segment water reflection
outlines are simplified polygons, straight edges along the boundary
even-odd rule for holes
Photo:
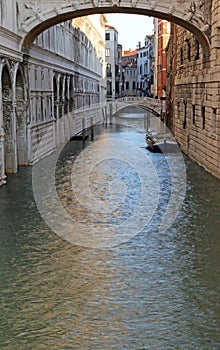
[[[193,349],[203,350],[220,349],[220,321],[219,298],[220,293],[219,228],[219,216],[220,196],[219,181],[186,158],[187,174],[187,190],[183,208],[171,228],[165,232],[160,232],[156,224],[169,196],[167,166],[164,162],[161,154],[150,154],[160,176],[161,206],[148,227],[130,240],[126,242],[117,249],[103,250],[77,247],[63,240],[49,229],[38,213],[31,188],[31,168],[21,168],[18,175],[9,176],[8,185],[0,189],[0,284],[1,292],[0,321],[1,325],[0,348],[5,350],[42,349],[58,350],[63,349]],[[106,129],[103,133],[123,134],[124,138],[131,137],[141,146],[144,132],[126,129],[121,125],[117,130]],[[72,141],[67,147],[63,155],[64,169],[68,175],[67,160],[87,145]],[[102,130],[98,130],[95,137],[103,137]]]

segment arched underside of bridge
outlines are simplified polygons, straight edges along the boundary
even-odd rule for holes
[[[160,116],[160,105],[155,106],[150,104],[146,104],[144,101],[138,100],[133,100],[132,102],[128,102],[124,101],[118,103],[118,99],[117,102],[117,109],[115,113],[119,112],[117,111],[123,112],[123,110],[125,110],[131,107],[132,108],[138,108],[141,110],[150,112],[157,116]],[[159,108],[157,107],[159,106]]]
[[[193,33],[199,41],[203,48],[205,56],[209,56],[210,46],[210,40],[209,36],[210,30],[210,14],[206,12],[208,8],[202,8],[199,0],[193,2],[188,0],[162,0],[158,1],[154,0],[83,0],[79,1],[49,0],[45,1],[41,0],[28,4],[26,0],[20,0],[17,7],[18,15],[18,21],[19,33],[22,37],[21,45],[24,49],[28,49],[34,40],[41,32],[58,23],[78,17],[94,14],[117,13],[124,13],[144,15],[164,19],[179,25]],[[210,8],[208,12],[211,12]]]

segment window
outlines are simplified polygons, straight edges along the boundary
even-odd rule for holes
[[[112,86],[111,82],[107,81],[107,95],[112,95]]]
[[[196,46],[196,51],[195,60],[198,60],[200,57],[200,45],[198,40],[197,39],[195,44]]]
[[[106,75],[107,77],[111,77],[112,76],[111,69],[111,65],[109,64],[107,64],[106,69]]]
[[[180,65],[183,65],[183,49],[181,46],[180,51]]]
[[[214,131],[216,131],[216,121],[217,109],[216,108],[212,108],[212,124],[211,124],[213,132]]]
[[[187,128],[186,127],[187,113],[187,102],[184,100],[183,104],[184,102],[184,114],[183,125],[183,129]]]
[[[110,33],[105,33],[105,40],[110,40]]]
[[[129,82],[127,80],[126,85],[126,90],[129,90]]]
[[[179,120],[180,117],[180,103],[178,100],[177,105],[177,116]]]
[[[192,122],[195,126],[196,117],[195,119],[195,111],[196,113],[195,105],[192,105]]]
[[[187,44],[187,54],[188,60],[190,63],[191,59],[191,45],[189,39],[186,40]]]
[[[205,106],[202,106],[201,108],[202,122],[202,128],[205,129]]]
[[[137,82],[133,81],[133,90],[137,89],[136,88],[136,83]]]
[[[216,47],[219,48],[220,48],[220,27],[217,27],[216,42]]]
[[[107,48],[105,50],[105,56],[108,57],[110,56],[110,50],[111,49]]]

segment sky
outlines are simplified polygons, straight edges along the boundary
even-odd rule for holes
[[[120,44],[122,44],[124,50],[135,49],[140,40],[142,47],[144,44],[144,40],[145,36],[149,34],[153,34],[153,17],[149,17],[140,15],[124,14],[114,13],[116,14],[105,14],[108,20],[107,25],[111,25],[115,27],[119,33],[118,42]]]

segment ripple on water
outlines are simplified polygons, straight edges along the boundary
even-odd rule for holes
[[[167,205],[170,193],[170,181],[163,155],[150,154],[159,175],[160,205],[148,225],[138,234],[114,249],[90,249],[72,245],[53,233],[40,217],[35,204],[31,187],[31,168],[21,168],[18,175],[9,176],[9,184],[0,189],[0,211],[1,215],[0,228],[0,284],[1,292],[0,321],[1,325],[0,348],[5,350],[44,349],[56,350],[65,349],[99,349],[103,350],[118,349],[171,349],[216,350],[220,348],[220,320],[219,299],[220,291],[219,250],[220,246],[219,233],[219,215],[220,199],[219,181],[186,158],[187,174],[187,188],[185,200],[177,218],[171,227],[165,232],[159,232],[158,227],[161,216]],[[74,143],[68,144],[63,163],[64,170],[57,167],[57,191],[70,212],[81,217],[85,210],[72,195],[69,181],[74,154]],[[126,166],[126,174],[127,202],[115,210],[111,219],[113,223],[125,219],[132,207],[137,205],[140,192],[140,183],[134,170]],[[91,174],[91,192],[99,197],[110,196],[108,184],[112,181],[110,169],[114,166],[111,160]],[[110,222],[103,212],[99,218],[93,213],[84,218],[85,222]],[[121,180],[120,164],[115,162],[115,177]],[[97,173],[102,182],[102,188],[98,187]],[[129,130],[126,129],[123,137],[129,138]],[[140,132],[137,132],[137,144],[140,144]],[[132,139],[135,139],[135,133],[132,129]],[[104,132],[111,133],[111,129]],[[117,137],[115,130],[113,137]]]

